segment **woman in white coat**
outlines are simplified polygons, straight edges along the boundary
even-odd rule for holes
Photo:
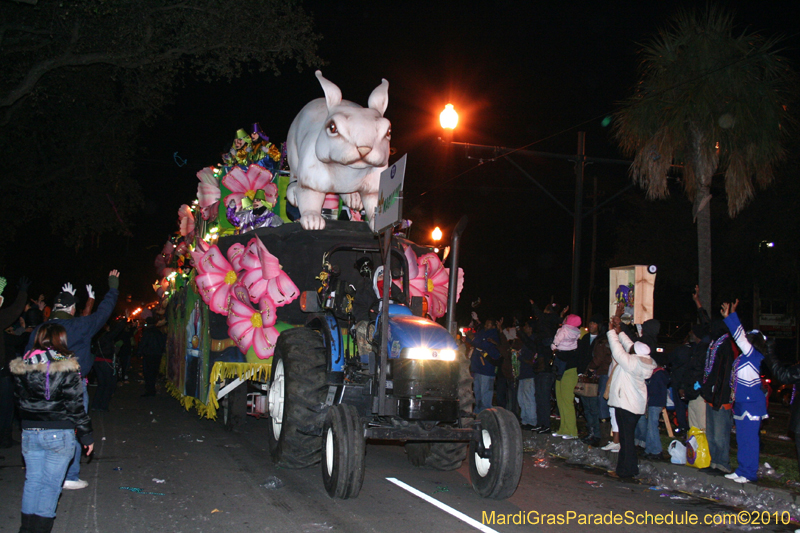
[[[637,456],[635,448],[634,437],[635,428],[639,418],[647,410],[647,389],[645,380],[649,378],[657,366],[651,357],[649,346],[641,342],[634,342],[624,333],[620,332],[620,321],[618,317],[613,317],[607,334],[614,364],[614,369],[610,379],[610,383],[608,404],[615,408],[615,416],[619,430],[620,446],[616,472],[609,474],[613,477],[624,479],[632,478],[639,473]]]

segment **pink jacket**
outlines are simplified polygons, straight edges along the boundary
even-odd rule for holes
[[[558,330],[551,345],[551,349],[562,351],[569,351],[577,349],[578,341],[580,334],[580,329],[576,327],[567,324],[563,324]]]

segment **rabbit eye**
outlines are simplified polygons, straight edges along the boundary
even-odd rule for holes
[[[337,134],[338,130],[336,125],[334,121],[330,121],[327,127],[329,133],[332,134]]]
[[[391,139],[391,129],[390,127],[387,131],[386,135],[386,139],[389,140]]]

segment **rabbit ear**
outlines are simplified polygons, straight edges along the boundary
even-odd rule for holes
[[[321,70],[317,70],[315,74],[319,81],[324,91],[327,105],[328,110],[329,109],[340,104],[342,100],[342,94],[340,88],[322,76]]]
[[[388,91],[389,83],[386,79],[382,79],[382,83],[373,90],[368,100],[368,107],[373,109],[379,112],[382,117],[388,105]]]

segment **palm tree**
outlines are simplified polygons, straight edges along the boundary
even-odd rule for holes
[[[778,49],[781,38],[768,39],[746,30],[735,36],[733,16],[713,6],[701,11],[680,11],[669,25],[641,48],[640,78],[633,92],[614,116],[614,134],[622,150],[634,159],[631,169],[632,179],[646,189],[649,200],[668,196],[667,175],[673,164],[682,168],[684,190],[692,202],[697,231],[700,299],[708,310],[711,298],[711,248],[710,187],[713,175],[723,175],[729,216],[733,217],[743,209],[754,195],[754,184],[762,188],[773,182],[775,165],[786,156],[785,144],[789,122],[788,103],[792,94],[794,73]]]

